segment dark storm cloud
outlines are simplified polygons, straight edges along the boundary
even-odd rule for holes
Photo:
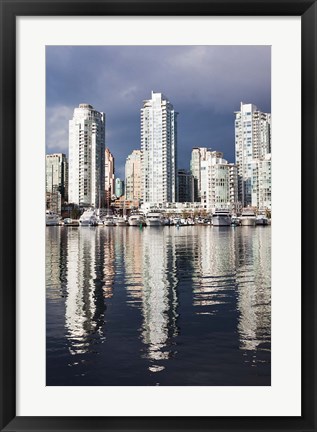
[[[178,123],[179,167],[188,168],[191,150],[195,146],[206,146],[224,152],[224,156],[230,161],[234,161],[234,111],[239,109],[240,101],[254,103],[262,111],[271,112],[271,56],[270,47],[264,46],[191,46],[71,47],[65,47],[47,47],[46,55],[47,99],[47,118],[46,139],[47,151],[68,151],[68,121],[72,116],[73,109],[81,103],[91,103],[97,110],[105,112],[107,121],[106,132],[107,145],[115,156],[117,175],[122,177],[126,157],[135,148],[140,148],[140,110],[143,100],[150,98],[152,90],[164,93],[169,99],[179,113]]]

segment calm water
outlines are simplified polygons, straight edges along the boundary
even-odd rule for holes
[[[271,227],[226,227],[194,226],[190,227],[148,227],[141,230],[137,227],[46,227],[47,365],[47,385],[271,385],[270,321]]]

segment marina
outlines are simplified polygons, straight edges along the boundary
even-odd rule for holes
[[[208,214],[203,217],[199,216],[196,217],[192,216],[185,217],[181,215],[169,215],[160,210],[150,211],[146,213],[138,212],[133,212],[128,216],[121,216],[108,213],[105,215],[98,209],[91,208],[85,210],[78,220],[67,217],[63,219],[57,214],[48,210],[46,212],[46,226],[116,226],[120,227],[135,226],[141,227],[148,226],[175,226],[180,227],[184,226],[207,225],[211,225],[215,227],[244,226],[264,226],[271,225],[271,219],[267,217],[264,213],[260,213],[256,214],[253,209],[244,209],[239,216],[230,213],[229,210],[219,209],[212,213]]]

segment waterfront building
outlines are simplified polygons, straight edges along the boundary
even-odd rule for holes
[[[90,206],[100,207],[104,205],[105,173],[104,159],[105,157],[105,114],[94,109],[92,105],[86,104],[80,104],[79,107],[74,109],[73,119],[69,121],[69,201],[76,204]]]
[[[105,151],[105,203],[107,208],[109,208],[111,200],[115,195],[115,160],[112,154],[109,149],[110,148],[106,148]]]
[[[206,147],[196,147],[192,149],[190,165],[190,170],[193,177],[193,184],[194,194],[193,198],[194,202],[200,202],[202,197],[201,184],[201,162],[206,161],[208,156],[212,150]],[[220,152],[216,152],[217,157],[221,159],[224,155]]]
[[[230,209],[233,214],[241,213],[240,212],[241,208],[241,204],[239,203],[238,196],[238,170],[237,165],[230,163],[228,164],[229,174],[229,191]]]
[[[142,202],[177,202],[177,112],[164,94],[151,91],[151,99],[144,101],[141,111],[141,165],[142,179],[141,183],[142,191]]]
[[[178,202],[193,202],[194,190],[194,186],[193,177],[191,173],[184,169],[179,169],[178,172]]]
[[[252,165],[253,169],[252,178],[252,205],[256,207],[261,210],[267,209],[271,210],[271,155],[269,152],[265,157],[254,161]]]
[[[240,111],[235,112],[235,148],[236,164],[238,168],[238,197],[243,207],[251,205],[257,207],[259,200],[259,190],[258,186],[261,182],[261,178],[254,179],[254,175],[258,175],[260,171],[258,170],[257,165],[260,161],[264,161],[267,154],[271,154],[271,114],[261,112],[254,104],[245,104],[241,102]]]
[[[61,213],[61,207],[64,202],[68,200],[68,164],[67,159],[65,154],[61,153],[55,153],[46,155],[46,207],[51,210],[59,214]]]
[[[201,200],[201,161],[206,160],[206,157],[207,151],[211,151],[205,147],[197,147],[192,149],[190,165],[190,170],[192,174],[193,178],[194,186],[194,201],[197,202]]]
[[[115,194],[116,198],[118,198],[124,195],[124,181],[119,178],[116,178],[115,183]]]
[[[141,150],[133,150],[133,152],[127,157],[125,167],[125,196],[127,200],[141,200]]]
[[[237,201],[237,194],[235,189],[234,189],[237,183],[237,169],[233,164],[229,164],[227,160],[223,159],[223,154],[220,152],[212,151],[208,151],[206,155],[206,160],[201,161],[201,172],[200,176],[201,180],[201,202],[206,210],[213,212],[217,209],[224,209],[232,211],[236,211]]]
[[[137,200],[126,200],[124,195],[112,201],[111,206],[112,209],[116,212],[123,215],[128,213],[133,210],[137,210],[139,207],[139,201]]]

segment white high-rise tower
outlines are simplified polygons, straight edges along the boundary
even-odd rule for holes
[[[69,121],[69,202],[77,204],[98,207],[104,206],[105,180],[105,114],[97,111],[90,104],[81,104],[74,111],[73,119]]]
[[[142,177],[142,197],[143,203],[147,202],[156,203],[177,202],[177,114],[172,105],[162,93],[157,93],[152,91],[151,99],[144,101],[141,111],[141,155]]]
[[[235,112],[235,148],[236,164],[238,168],[238,185],[239,189],[238,194],[239,200],[244,208],[249,205],[257,207],[261,206],[258,195],[259,185],[261,181],[258,177],[256,168],[259,162],[267,159],[267,155],[271,154],[271,114],[261,112],[254,104],[245,104],[241,103],[240,111]]]

